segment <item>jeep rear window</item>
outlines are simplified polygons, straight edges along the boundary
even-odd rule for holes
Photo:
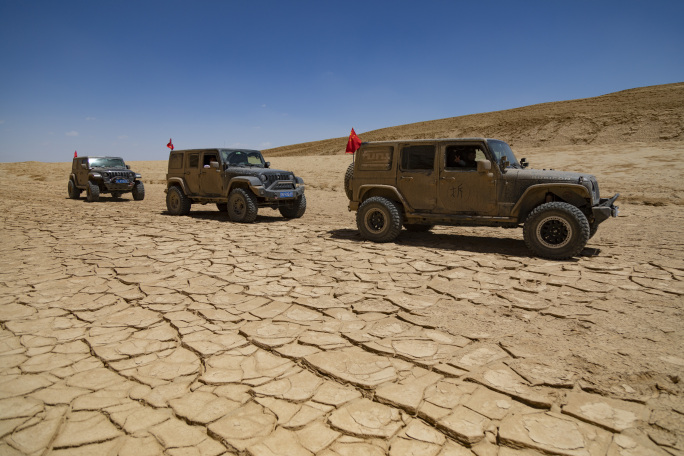
[[[387,170],[391,169],[393,148],[392,146],[385,146],[383,147],[374,147],[362,148],[359,152],[358,161],[359,159],[359,169],[372,171],[383,170]]]
[[[402,170],[434,170],[435,145],[413,145],[411,146],[406,146],[402,148],[401,157],[401,166]]]
[[[182,162],[183,154],[181,153],[172,153],[169,158],[169,169],[178,169],[182,168]]]
[[[187,167],[190,168],[197,168],[199,164],[199,153],[188,154],[188,162]]]

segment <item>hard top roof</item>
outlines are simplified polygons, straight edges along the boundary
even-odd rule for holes
[[[446,142],[462,142],[485,141],[494,140],[493,138],[473,137],[467,138],[439,138],[417,139],[398,139],[394,140],[374,141],[362,142],[362,144],[377,145],[389,144],[406,143],[423,143]]]
[[[169,153],[180,153],[195,152],[218,151],[226,151],[231,152],[235,151],[250,152],[260,152],[259,150],[242,148],[214,148],[209,147],[209,148],[188,149],[178,150],[174,150]]]

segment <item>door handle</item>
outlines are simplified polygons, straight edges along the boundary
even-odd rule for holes
[[[443,177],[440,179],[445,180],[454,181],[457,179],[454,177]]]
[[[401,180],[413,180],[413,177],[401,177]]]

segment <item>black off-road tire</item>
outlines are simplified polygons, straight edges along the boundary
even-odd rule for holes
[[[170,215],[186,215],[189,213],[191,206],[191,201],[184,193],[180,187],[174,186],[170,188],[169,187],[166,198],[167,210]]]
[[[228,211],[228,204],[226,203],[216,203],[217,208],[220,212],[224,212],[224,213]]]
[[[73,180],[71,178],[68,183],[68,194],[69,198],[74,199],[79,199],[81,194],[81,190],[77,188]]]
[[[353,195],[351,185],[351,180],[353,177],[354,167],[354,163],[351,163],[348,167],[345,174],[344,181],[344,186],[345,192],[349,200],[351,200]]]
[[[143,182],[140,181],[136,181],[133,187],[132,191],[132,195],[134,200],[139,201],[143,200],[145,196],[145,190]]]
[[[405,227],[407,231],[414,232],[427,232],[431,230],[434,226],[435,225],[427,224],[404,224],[404,229]]]
[[[371,197],[364,201],[360,206],[356,215],[357,226],[362,237],[375,242],[391,242],[400,234],[402,226],[402,218],[400,210],[395,202],[389,199],[382,197]]]
[[[256,196],[251,191],[240,188],[236,188],[230,192],[228,204],[228,214],[231,221],[241,223],[250,223],[254,222],[257,216],[258,208]]]
[[[590,228],[589,239],[593,238],[593,237],[596,233],[598,229],[598,223],[590,223],[589,226]]]
[[[545,258],[557,260],[567,259],[578,255],[584,248],[590,236],[590,227],[585,215],[576,207],[568,203],[560,202],[549,202],[539,206],[531,212],[524,223],[523,232],[525,242],[527,246],[535,255]]]
[[[288,219],[300,218],[305,214],[307,204],[305,196],[302,193],[301,197],[295,200],[290,204],[283,205],[278,208],[282,216]]]
[[[100,194],[100,190],[98,185],[92,181],[88,181],[86,192],[87,196],[87,201],[90,202],[95,202],[99,201]]]

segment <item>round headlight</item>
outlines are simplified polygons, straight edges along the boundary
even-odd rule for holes
[[[295,179],[293,174],[290,174],[288,177],[288,179],[293,181]]]
[[[104,177],[108,177],[108,173],[107,172],[103,172],[102,175]]]
[[[267,178],[265,174],[260,174],[259,177],[262,182],[265,183],[267,182]]]

